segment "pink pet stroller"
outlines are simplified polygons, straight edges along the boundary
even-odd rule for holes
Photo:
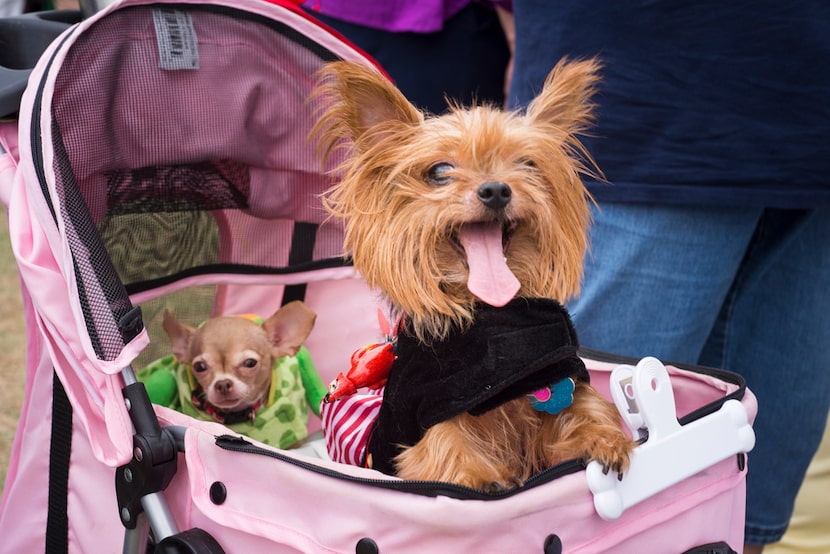
[[[331,183],[307,137],[316,110],[309,99],[315,73],[327,60],[346,59],[372,64],[363,54],[288,3],[247,0],[152,1],[122,0],[76,23],[24,16],[7,23],[3,38],[32,41],[26,26],[66,28],[29,67],[3,60],[3,80],[31,73],[19,104],[8,105],[17,84],[2,88],[6,120],[1,126],[0,194],[8,210],[12,243],[21,276],[28,338],[25,398],[0,509],[0,550],[7,552],[383,552],[739,552],[743,539],[746,457],[753,444],[754,398],[739,377],[722,371],[666,365],[652,358],[630,361],[584,351],[593,384],[616,402],[633,434],[643,439],[622,479],[582,460],[571,460],[537,475],[521,488],[496,494],[435,482],[412,482],[326,459],[317,419],[310,419],[309,436],[299,449],[281,450],[230,431],[227,427],[152,404],[134,371],[170,352],[159,322],[166,307],[191,324],[219,314],[269,313],[292,299],[303,299],[318,315],[306,346],[325,383],[344,370],[354,349],[378,341],[377,299],[342,256],[342,227],[321,208],[320,195]]]

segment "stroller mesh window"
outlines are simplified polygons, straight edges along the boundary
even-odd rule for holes
[[[108,214],[113,215],[132,213],[152,213],[157,212],[213,210],[233,208],[246,209],[250,185],[246,166],[231,160],[197,163],[189,165],[167,166],[132,169],[118,169],[106,172],[107,184]]]
[[[148,6],[123,8],[96,22],[68,51],[57,76],[52,100],[54,163],[58,211],[72,237],[70,241],[91,337],[98,340],[103,359],[118,355],[122,344],[116,321],[131,307],[125,294],[145,291],[195,275],[278,275],[342,265],[342,226],[328,217],[318,198],[331,184],[312,143],[307,140],[315,110],[309,98],[317,69],[337,56],[287,24],[228,8],[186,5]],[[199,59],[196,68],[170,69],[161,64],[160,45],[164,40],[154,24],[154,10],[184,14],[180,31],[194,38]],[[300,25],[314,25],[292,15]]]

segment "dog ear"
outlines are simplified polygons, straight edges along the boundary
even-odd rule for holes
[[[172,351],[179,361],[189,364],[190,356],[189,348],[191,340],[196,331],[194,327],[181,323],[177,320],[169,310],[165,310],[162,326],[171,341]]]
[[[596,58],[572,62],[563,57],[547,76],[542,92],[528,106],[527,115],[532,121],[553,125],[570,135],[574,135],[585,131],[593,121],[593,111],[595,107],[590,98],[596,93],[601,64]]]
[[[320,117],[312,133],[321,132],[328,140],[330,149],[338,137],[349,137],[359,147],[367,148],[380,143],[402,126],[407,127],[418,124],[423,120],[423,116],[385,76],[369,66],[352,62],[342,61],[327,64],[320,72],[315,97],[322,101]]]
[[[263,327],[275,348],[273,357],[278,358],[286,355],[295,356],[310,333],[316,320],[316,314],[301,301],[292,301],[281,308],[263,323]]]

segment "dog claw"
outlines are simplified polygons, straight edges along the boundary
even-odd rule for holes
[[[607,476],[610,472],[617,473],[617,481],[622,481],[624,477],[624,473],[623,471],[622,464],[615,464],[611,465],[603,464],[602,467],[602,474]]]
[[[503,492],[508,490],[508,486],[504,483],[494,481],[480,487],[483,491],[491,494],[495,494]]]
[[[503,490],[504,490],[504,486],[500,483],[495,481],[489,484],[485,489],[489,492],[499,492]]]
[[[602,474],[607,475],[612,472],[617,474],[617,478],[620,482],[623,480],[625,468],[625,464],[621,461],[617,461],[613,463],[602,463]]]
[[[484,491],[491,493],[497,493],[504,492],[511,489],[521,487],[524,483],[522,480],[516,477],[512,477],[504,481],[493,481],[488,484],[481,487]]]

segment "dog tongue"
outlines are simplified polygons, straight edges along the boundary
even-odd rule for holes
[[[465,225],[460,230],[459,236],[460,242],[465,251],[469,268],[468,289],[477,297],[484,302],[496,307],[505,306],[516,294],[520,288],[520,283],[507,265],[502,246],[502,232],[501,225],[496,223],[488,224],[479,223]]]

